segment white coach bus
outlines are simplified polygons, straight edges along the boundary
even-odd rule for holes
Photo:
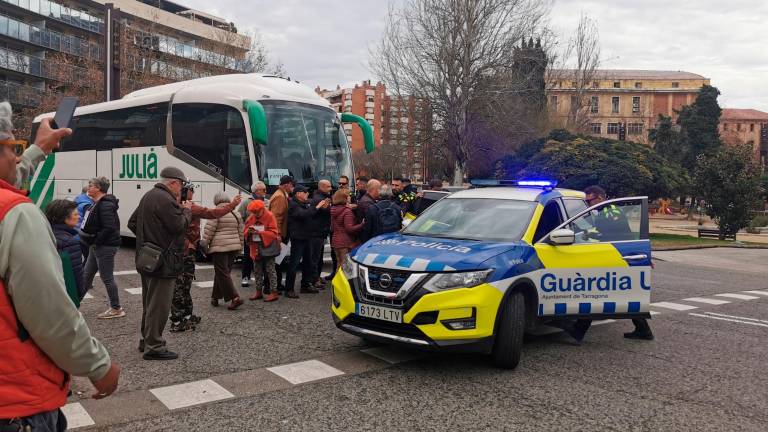
[[[371,125],[361,117],[345,113],[340,116],[327,101],[307,86],[278,77],[255,74],[239,74],[210,77],[148,88],[131,93],[119,100],[77,108],[73,122],[74,134],[63,142],[60,150],[52,154],[36,171],[30,182],[30,195],[41,207],[54,198],[74,198],[92,177],[105,176],[112,182],[111,192],[118,197],[122,235],[132,236],[126,225],[139,200],[157,181],[162,167],[173,166],[181,168],[195,186],[194,202],[211,207],[215,193],[224,190],[231,194],[249,193],[250,185],[257,179],[264,181],[273,192],[282,175],[291,174],[298,184],[314,187],[320,179],[328,179],[336,186],[341,174],[353,178],[352,154],[341,122],[355,122],[362,128],[367,152],[374,151]],[[34,119],[33,137],[40,119],[54,115],[50,112]]]

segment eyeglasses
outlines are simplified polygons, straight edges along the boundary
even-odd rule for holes
[[[24,152],[28,144],[26,140],[1,140],[0,145],[12,146],[13,151],[16,156],[21,156]]]
[[[340,187],[342,186],[346,186],[349,184],[346,182],[340,182],[338,183]]]

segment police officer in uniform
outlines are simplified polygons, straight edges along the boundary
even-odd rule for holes
[[[593,221],[596,232],[596,238],[607,241],[630,240],[634,238],[627,219],[619,207],[611,204],[602,208]],[[625,338],[634,339],[653,340],[654,337],[646,318],[632,318],[636,330],[624,334]],[[592,320],[586,319],[580,319],[571,327],[566,329],[569,335],[579,342],[583,339],[591,324]],[[606,193],[604,189],[595,185],[585,188],[586,200],[590,206],[594,206],[606,200]]]

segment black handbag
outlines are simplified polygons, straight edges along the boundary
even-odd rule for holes
[[[260,257],[268,258],[275,257],[280,255],[281,249],[281,243],[278,239],[274,239],[271,245],[267,247],[263,246],[263,242],[258,244],[259,252]]]
[[[137,254],[136,261],[136,267],[139,272],[148,273],[155,273],[160,269],[163,263],[163,256],[167,251],[152,243],[146,242],[142,244],[142,245]]]

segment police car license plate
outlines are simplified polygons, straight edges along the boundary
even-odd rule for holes
[[[356,314],[360,316],[365,317],[386,321],[398,323],[402,323],[402,311],[395,309],[359,303],[356,306]]]

